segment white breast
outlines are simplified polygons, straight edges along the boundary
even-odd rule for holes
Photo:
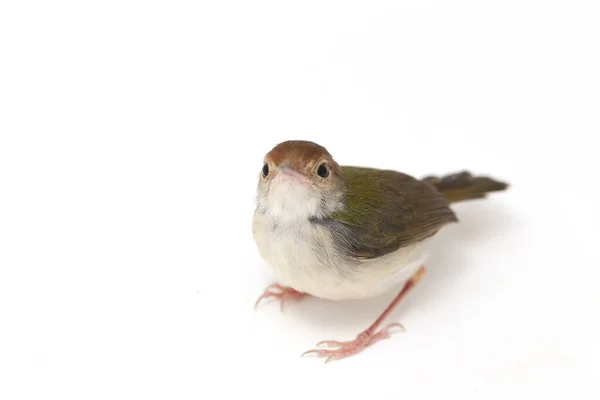
[[[377,295],[399,285],[409,279],[425,261],[429,254],[430,239],[398,250],[377,259],[366,261],[356,261],[344,257],[336,251],[328,231],[323,227],[306,221],[297,223],[282,223],[271,217],[257,213],[254,217],[253,226],[253,235],[261,256],[273,267],[281,283],[302,292],[318,297],[334,300],[363,298]]]

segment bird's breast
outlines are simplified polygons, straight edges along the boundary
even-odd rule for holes
[[[378,295],[407,280],[425,260],[428,254],[426,241],[403,248],[379,258],[367,261],[359,261],[342,254],[336,246],[327,228],[307,221],[293,224],[282,224],[265,215],[257,213],[254,217],[253,226],[253,235],[260,254],[273,268],[281,283],[313,296],[332,300],[355,299]]]

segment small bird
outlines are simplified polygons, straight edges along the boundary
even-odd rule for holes
[[[373,324],[350,341],[325,340],[317,344],[317,348],[304,353],[324,357],[326,362],[352,356],[380,340],[389,338],[391,327],[403,327],[398,322],[381,327],[384,321],[405,296],[425,274],[424,264],[430,253],[432,238],[442,227],[459,221],[449,205],[455,202],[486,197],[487,193],[507,189],[508,184],[486,177],[476,177],[467,172],[453,173],[440,178],[431,176],[420,179],[392,170],[339,165],[325,147],[313,142],[301,140],[290,140],[278,144],[266,154],[258,179],[255,210],[252,223],[252,234],[261,257],[272,266],[280,283],[271,284],[258,299],[255,306],[264,298],[276,298],[282,303],[310,296],[332,300],[362,299],[378,295],[398,287],[399,293]]]

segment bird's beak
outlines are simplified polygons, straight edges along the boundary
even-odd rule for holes
[[[312,182],[306,175],[294,167],[288,164],[283,164],[278,166],[279,171],[278,175],[280,179],[293,181],[306,184],[311,184]]]

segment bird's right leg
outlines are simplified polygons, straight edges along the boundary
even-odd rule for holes
[[[258,299],[255,304],[255,309],[262,300],[268,298],[273,297],[279,300],[282,311],[283,307],[285,301],[292,300],[296,301],[303,298],[308,294],[297,291],[290,287],[283,286],[279,284],[275,283],[270,285],[266,288],[264,292]]]

